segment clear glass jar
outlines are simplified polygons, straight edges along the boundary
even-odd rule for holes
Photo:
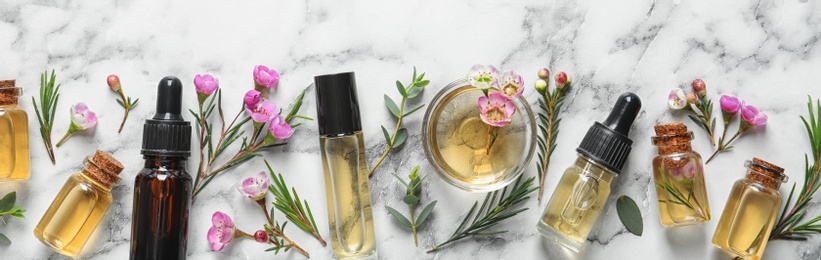
[[[658,125],[655,128],[657,135],[651,138],[654,145],[658,147],[658,156],[654,158],[653,163],[654,178],[657,192],[661,224],[667,227],[687,226],[710,221],[710,212],[704,177],[703,163],[700,154],[692,150],[690,142],[693,138],[693,132],[688,132],[685,125],[681,122],[672,124]]]
[[[785,169],[755,157],[752,161],[747,161],[745,165],[748,169],[746,178],[739,180],[734,184],[722,215],[720,219],[712,240],[712,244],[730,254],[742,258],[761,257],[766,245],[781,206],[781,195],[779,191],[780,185],[789,179],[783,172]]]
[[[20,108],[18,104],[18,98],[22,93],[22,89],[18,87],[14,87],[15,82],[11,80],[0,81],[0,182],[7,181],[30,179],[30,157],[28,127],[28,116],[24,109]]]

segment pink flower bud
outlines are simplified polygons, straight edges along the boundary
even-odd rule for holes
[[[269,125],[269,135],[274,138],[278,140],[283,140],[289,138],[294,134],[294,130],[285,120],[281,115],[275,115],[272,119]]]
[[[543,80],[548,80],[550,76],[550,72],[549,69],[545,68],[542,68],[538,70],[538,77]]]
[[[256,108],[258,104],[261,100],[261,92],[253,89],[248,91],[247,91],[244,97],[244,101],[246,108]]]
[[[257,242],[262,243],[267,243],[269,240],[269,236],[266,232],[262,230],[259,230],[254,233],[254,238]]]
[[[752,126],[757,126],[764,125],[768,119],[767,115],[758,111],[758,109],[751,105],[741,104],[741,111],[742,119],[747,123]]]
[[[259,65],[254,68],[253,74],[256,85],[266,88],[270,88],[276,86],[279,80],[279,75],[277,71],[273,69],[269,69],[267,66]]]
[[[555,76],[556,83],[557,85],[557,89],[559,89],[560,90],[565,88],[566,84],[572,83],[570,77],[563,71],[559,71]]]
[[[691,83],[694,92],[700,97],[705,97],[706,95],[706,85],[704,81],[700,79],[696,79]]]
[[[697,95],[694,93],[688,93],[686,96],[687,101],[692,104],[697,104],[699,103],[699,99]]]
[[[726,95],[722,95],[720,98],[720,105],[723,112],[730,114],[734,114],[738,112],[742,105],[740,101],[735,97]]]
[[[121,85],[120,80],[118,76],[114,74],[112,74],[107,77],[107,82],[110,88],[114,91],[118,91],[121,89]]]

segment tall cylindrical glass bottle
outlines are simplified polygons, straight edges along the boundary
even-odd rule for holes
[[[186,169],[186,161],[190,154],[191,127],[189,122],[184,120],[181,114],[182,84],[176,77],[169,76],[162,79],[159,84],[156,112],[153,118],[145,120],[143,136],[142,151],[145,161],[145,166],[137,175],[135,182],[132,227],[131,252],[130,260],[153,259],[186,259],[188,220],[192,188],[192,178]]]
[[[781,196],[779,189],[781,184],[787,181],[788,177],[783,173],[785,169],[755,157],[752,161],[747,161],[746,166],[748,170],[746,177],[735,182],[713,237],[712,244],[730,254],[742,258],[760,257],[763,253],[781,205]]]
[[[584,244],[590,231],[601,212],[610,193],[610,185],[613,178],[621,172],[631,150],[632,141],[628,137],[629,130],[641,107],[640,99],[634,93],[626,93],[621,95],[607,119],[602,123],[596,122],[589,130],[576,150],[579,155],[575,163],[565,171],[548,204],[537,226],[537,230],[543,235],[574,251],[578,252]]]
[[[22,93],[22,88],[15,87],[15,80],[2,80],[0,83],[0,182],[16,180],[29,179],[30,175],[30,157],[28,127],[28,119],[25,110],[18,106],[18,98]]]
[[[651,138],[653,144],[658,147],[658,156],[654,158],[652,166],[653,168],[659,206],[661,225],[668,227],[672,227],[692,225],[702,223],[710,220],[710,212],[704,178],[702,158],[697,152],[693,151],[690,143],[693,138],[693,133],[687,131],[687,126],[680,122],[676,123],[657,125],[655,131],[657,135]]]
[[[101,221],[112,201],[111,188],[120,181],[119,173],[123,170],[123,165],[108,154],[98,150],[93,158],[88,158],[84,161],[85,166],[81,172],[73,175],[68,179],[59,193],[47,210],[34,230],[34,234],[43,244],[56,251],[67,256],[75,257],[79,254],[93,232]]]
[[[325,184],[333,257],[337,259],[376,259],[377,255],[368,180],[368,175],[357,95],[354,72],[316,76],[315,79],[317,115],[320,135],[320,149],[325,177]]]

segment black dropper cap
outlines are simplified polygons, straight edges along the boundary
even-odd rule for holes
[[[616,173],[620,174],[631,150],[632,140],[627,137],[631,126],[640,111],[641,106],[641,102],[638,96],[632,92],[627,92],[619,97],[615,105],[607,119],[602,123],[596,122],[591,126],[578,148],[577,152],[610,169]]]
[[[155,156],[186,157],[190,156],[191,134],[191,127],[189,122],[184,120],[181,114],[182,92],[182,84],[180,80],[173,76],[166,76],[159,82],[157,95],[156,112],[153,118],[146,120],[144,125],[142,149],[141,153],[145,156]]]
[[[356,131],[361,131],[361,121],[354,72],[347,72],[345,73],[333,74],[316,76],[315,79],[317,116],[320,135],[324,135],[335,136],[352,134]]]

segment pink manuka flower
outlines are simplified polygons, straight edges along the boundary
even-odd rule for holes
[[[71,123],[69,128],[65,134],[58,142],[56,145],[57,147],[61,146],[64,141],[72,134],[76,132],[92,128],[96,125],[98,120],[95,113],[88,108],[86,104],[81,102],[72,106],[70,110],[71,116]]]
[[[274,138],[278,140],[283,140],[289,138],[294,134],[294,130],[285,120],[281,115],[274,116],[269,125],[269,135]]]
[[[260,171],[257,176],[253,177],[249,177],[242,181],[241,185],[240,192],[255,201],[264,200],[269,184],[268,175],[264,171]]]
[[[252,119],[256,125],[260,125],[265,123],[271,120],[276,114],[277,107],[274,103],[268,100],[263,100],[265,101],[260,102],[253,107],[246,107],[246,112]]]
[[[706,84],[703,80],[699,79],[697,79],[693,81],[691,85],[693,89],[694,93],[695,93],[700,97],[705,97],[707,93],[706,92]]]
[[[233,239],[235,235],[235,227],[233,222],[231,218],[226,214],[217,210],[212,217],[212,222],[213,226],[209,230],[207,234],[207,240],[211,243],[213,251],[222,251],[226,245],[230,243]]]
[[[244,99],[245,107],[247,108],[254,108],[258,105],[261,100],[261,92],[253,89],[246,92]]]
[[[735,97],[726,95],[722,95],[720,98],[720,105],[723,112],[729,114],[734,114],[738,112],[741,108],[742,105],[740,101]]]
[[[503,96],[510,100],[514,100],[520,97],[524,90],[522,77],[511,70],[507,70],[502,73],[500,80],[493,82],[492,85],[496,87]]]
[[[767,115],[758,111],[758,109],[751,105],[747,105],[742,103],[741,106],[741,115],[744,122],[750,126],[757,126],[764,125],[768,119]]]
[[[571,83],[571,79],[564,71],[560,71],[555,75],[555,79],[557,87],[557,89],[561,90],[565,88],[565,86]]]
[[[669,93],[668,98],[668,105],[670,109],[675,110],[680,110],[686,108],[688,104],[686,94],[680,89],[674,89]]]
[[[487,96],[480,96],[478,100],[478,104],[480,111],[480,117],[482,121],[491,126],[498,127],[503,127],[509,124],[512,116],[516,110],[515,104],[499,92],[492,92]]]
[[[470,84],[471,85],[477,88],[481,88],[482,89],[490,87],[497,79],[497,74],[498,72],[496,68],[490,65],[477,65],[472,66],[467,77]]]
[[[202,74],[204,75],[197,74],[193,80],[197,94],[199,103],[202,104],[205,100],[207,98],[217,90],[219,86],[219,82],[218,79],[209,74]]]
[[[253,74],[256,85],[258,89],[265,88],[270,88],[276,86],[279,80],[279,75],[277,71],[273,69],[269,69],[267,66],[259,65],[254,68]]]

